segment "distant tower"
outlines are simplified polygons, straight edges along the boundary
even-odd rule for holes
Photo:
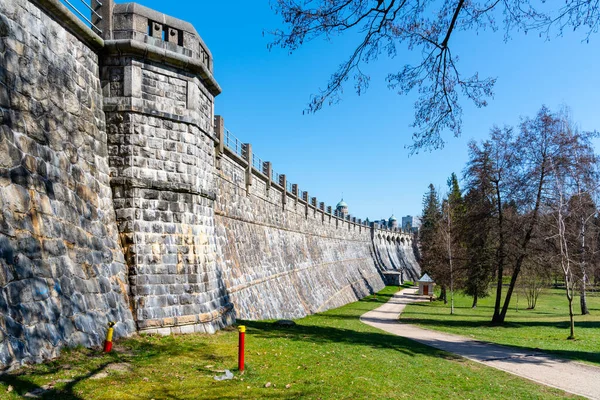
[[[398,226],[398,222],[394,215],[393,215],[389,218],[388,223],[388,227],[393,228],[397,228]]]
[[[345,219],[347,217],[348,213],[348,205],[344,202],[343,197],[339,203],[338,203],[336,207],[337,215],[340,217]]]

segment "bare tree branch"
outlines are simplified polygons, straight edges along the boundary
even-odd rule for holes
[[[286,29],[269,32],[275,37],[269,48],[276,46],[294,51],[308,41],[321,37],[328,39],[352,31],[363,36],[350,56],[331,76],[326,88],[312,97],[305,112],[316,112],[325,105],[340,102],[344,84],[353,78],[355,91],[360,95],[368,88],[370,77],[362,72],[361,65],[375,60],[383,53],[392,58],[396,56],[400,45],[404,45],[410,50],[421,49],[421,62],[416,65],[406,65],[397,72],[390,72],[386,79],[389,87],[404,95],[417,88],[419,96],[415,104],[413,143],[409,148],[412,153],[441,148],[444,144],[441,133],[448,130],[458,137],[461,133],[462,113],[461,100],[466,98],[478,107],[485,107],[492,96],[496,78],[480,78],[477,73],[465,78],[458,69],[458,58],[452,55],[450,44],[455,31],[477,31],[490,28],[497,30],[496,19],[501,16],[507,40],[512,32],[539,31],[540,35],[548,37],[555,30],[560,36],[565,28],[586,29],[586,40],[598,30],[600,22],[600,0],[566,0],[564,5],[553,9],[543,1],[525,0],[457,0],[441,2],[430,0],[271,0],[274,11],[282,16]]]

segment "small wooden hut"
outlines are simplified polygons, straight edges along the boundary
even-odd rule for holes
[[[417,281],[419,285],[419,295],[429,296],[433,296],[433,288],[435,284],[431,277],[427,274],[425,274]]]

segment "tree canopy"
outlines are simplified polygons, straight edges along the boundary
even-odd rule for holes
[[[583,30],[585,40],[598,31],[600,20],[600,6],[597,1],[583,0],[566,0],[556,4],[541,0],[485,0],[481,1],[459,0],[445,1],[413,0],[271,0],[272,8],[282,17],[285,28],[273,32],[274,40],[269,47],[279,46],[292,52],[310,40],[354,33],[359,37],[356,47],[332,74],[326,88],[312,96],[307,112],[316,112],[325,104],[333,104],[340,100],[344,84],[349,80],[353,81],[356,92],[360,95],[369,87],[370,77],[363,72],[363,65],[373,61],[383,54],[394,59],[403,45],[407,49],[421,52],[420,62],[416,64],[398,65],[397,71],[390,71],[386,79],[389,87],[404,95],[416,89],[419,95],[415,108],[413,143],[410,147],[412,152],[443,147],[442,132],[449,130],[456,136],[460,136],[462,123],[462,101],[469,100],[479,107],[484,107],[492,96],[496,77],[481,77],[476,73],[467,77],[459,68],[458,57],[451,49],[451,40],[456,31],[503,30],[507,40],[513,32],[538,32],[540,36],[561,35],[565,29]]]

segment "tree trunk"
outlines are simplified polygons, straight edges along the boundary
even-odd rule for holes
[[[567,294],[568,302],[569,300],[569,306],[570,326],[570,336],[566,339],[573,340],[575,339],[574,330],[574,323],[573,302],[573,295],[571,292],[571,295]],[[570,291],[567,288],[567,293]]]
[[[499,324],[503,324],[507,313],[511,298],[513,292],[516,285],[516,282],[525,256],[521,255],[517,260],[506,295],[503,306],[501,312],[496,321],[492,321]]]
[[[478,297],[476,292],[475,295],[474,294],[473,299],[472,308],[476,308],[477,307]]]
[[[527,254],[527,249],[537,222],[539,210],[541,203],[542,193],[545,176],[545,172],[544,163],[542,163],[542,167],[538,183],[536,201],[532,215],[532,219],[521,245],[521,254],[517,259],[505,300],[502,309],[501,313],[496,319],[496,312],[494,315],[492,322],[500,324],[504,323],[514,288],[524,260]]]
[[[586,282],[586,277],[585,274],[582,278],[581,282],[580,293],[580,303],[581,313],[582,315],[586,315],[590,313],[588,308],[587,305]]]
[[[450,286],[451,308],[450,312],[452,316],[454,313],[454,295],[453,274],[453,261],[452,256],[451,239],[450,241],[451,236],[449,234],[448,247],[449,258],[450,274]]]
[[[494,313],[492,319],[493,324],[501,323],[500,318],[502,291],[504,267],[504,249],[505,243],[504,243],[503,220],[503,214],[501,196],[498,182],[495,182],[495,188],[497,196],[498,217],[499,239],[497,270],[497,286]]]
[[[581,251],[581,260],[580,264],[581,274],[580,299],[581,314],[585,315],[589,314],[589,310],[587,306],[586,289],[587,274],[586,273],[586,221],[582,216],[581,221],[581,235],[580,233],[581,241],[580,245]]]
[[[441,289],[440,299],[444,301],[444,304],[448,304],[447,303],[446,286],[442,284]]]

